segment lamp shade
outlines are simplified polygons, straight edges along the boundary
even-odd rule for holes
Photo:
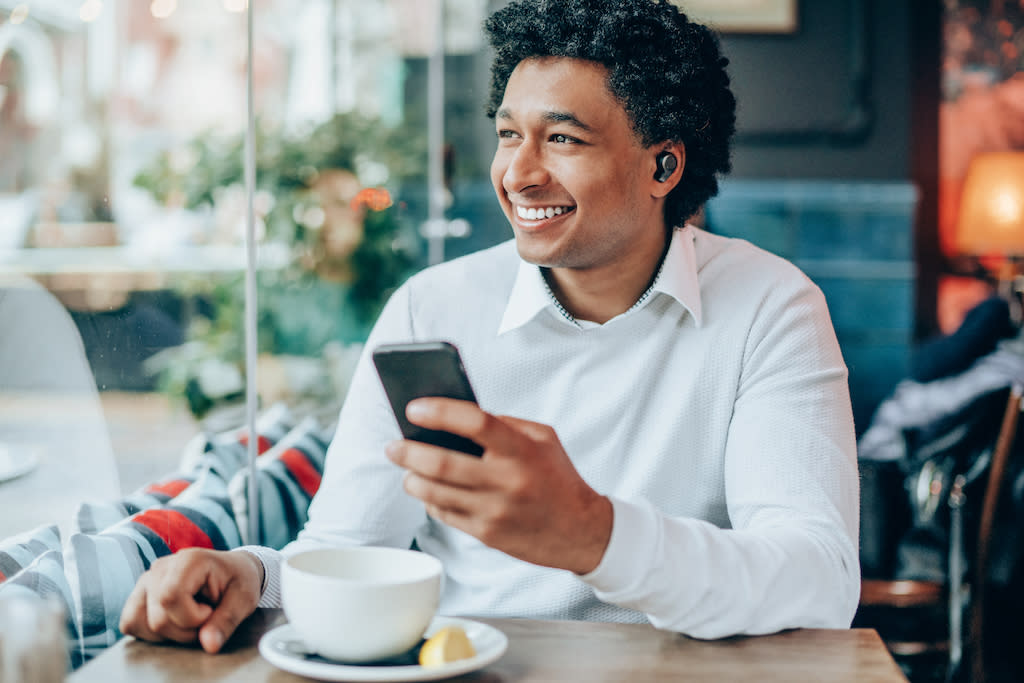
[[[956,233],[956,245],[963,254],[1000,254],[1008,256],[1024,256],[1024,151],[983,153],[972,159],[963,187]]]

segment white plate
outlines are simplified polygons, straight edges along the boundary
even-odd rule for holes
[[[32,447],[16,445],[11,446],[0,444],[0,482],[16,478],[29,472],[37,466],[38,460],[35,451]]]
[[[479,669],[492,663],[501,657],[507,649],[508,641],[504,633],[486,624],[465,619],[439,616],[433,619],[425,634],[426,638],[445,626],[460,626],[465,630],[477,654],[472,658],[452,662],[443,666],[427,668],[416,665],[376,666],[365,666],[329,662],[321,658],[304,654],[305,646],[290,624],[281,625],[264,634],[259,643],[259,653],[272,664],[291,673],[326,681],[361,682],[367,681],[380,682],[430,681],[453,677]]]

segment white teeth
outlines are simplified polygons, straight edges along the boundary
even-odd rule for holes
[[[517,205],[516,212],[519,217],[529,220],[536,220],[546,218],[551,218],[569,211],[572,207],[557,207],[535,208],[528,208]]]

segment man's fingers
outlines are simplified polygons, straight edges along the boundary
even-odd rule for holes
[[[403,485],[406,492],[428,505],[460,512],[464,512],[475,507],[481,495],[478,489],[462,488],[421,476],[411,471],[404,476]]]
[[[242,619],[252,613],[259,601],[260,578],[256,560],[247,555],[189,549],[156,561],[147,573],[142,576],[126,601],[119,624],[122,632],[149,641],[169,640],[181,643],[195,643],[198,639],[207,651],[216,652]]]
[[[409,403],[406,410],[409,420],[423,427],[447,431],[466,437],[480,444],[486,450],[492,448],[502,452],[516,435],[513,425],[484,411],[477,405],[471,402],[437,397],[428,397],[414,400]]]
[[[195,595],[175,590],[156,591],[151,589],[148,610],[151,614],[150,623],[154,622],[154,615],[158,615],[162,622],[178,628],[195,630],[209,618],[213,608],[208,604],[198,601]]]
[[[122,610],[119,622],[119,629],[123,634],[132,635],[143,640],[152,641],[162,640],[159,636],[149,628],[146,618],[146,590],[141,580],[129,595]]]
[[[211,557],[210,551],[193,548],[186,548],[171,556],[164,557],[156,562],[168,562],[163,574],[174,574],[175,592],[182,595],[193,596],[210,587],[212,582],[220,578],[220,574],[223,570],[222,566]],[[175,562],[174,569],[170,569],[170,562]]]
[[[473,518],[470,514],[459,510],[447,509],[428,504],[425,507],[428,514],[435,519],[447,525],[460,530],[466,533],[471,533]]]
[[[150,640],[154,642],[167,641],[171,641],[182,644],[192,644],[196,642],[198,637],[198,628],[181,628],[169,622],[162,622],[159,627],[151,631],[154,637],[152,638],[141,638],[144,640]]]
[[[480,431],[483,426],[482,422],[488,415],[473,402],[439,397],[426,397],[413,400],[406,406],[406,415],[410,421],[421,426],[434,429],[440,429],[467,436],[469,431]]]
[[[196,602],[194,596],[173,591],[150,588],[147,592],[146,620],[148,628],[165,639],[181,643],[193,643],[196,639],[199,626],[208,618],[212,610],[209,605]]]
[[[546,440],[553,431],[550,426],[524,419],[506,415],[500,415],[495,418],[503,423],[535,440]]]
[[[259,596],[254,594],[251,590],[243,586],[237,580],[229,583],[216,608],[199,630],[199,640],[204,650],[210,653],[218,652],[240,623],[252,613],[258,604]]]
[[[478,483],[481,475],[479,458],[466,455],[453,455],[451,451],[437,446],[409,440],[392,442],[386,449],[387,455],[397,464],[425,478],[446,482],[455,486],[470,487]]]
[[[174,623],[170,617],[170,613],[142,586],[130,594],[121,615],[119,626],[122,633],[144,640],[154,642],[169,640],[185,644],[196,642],[197,637],[197,627],[183,627]]]

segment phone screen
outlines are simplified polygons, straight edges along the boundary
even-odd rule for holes
[[[467,438],[447,432],[423,428],[408,421],[405,414],[406,404],[416,398],[430,396],[444,397],[477,402],[456,346],[444,341],[432,341],[398,344],[385,344],[373,349],[372,358],[402,434],[406,438],[477,456],[482,455],[483,448]]]

